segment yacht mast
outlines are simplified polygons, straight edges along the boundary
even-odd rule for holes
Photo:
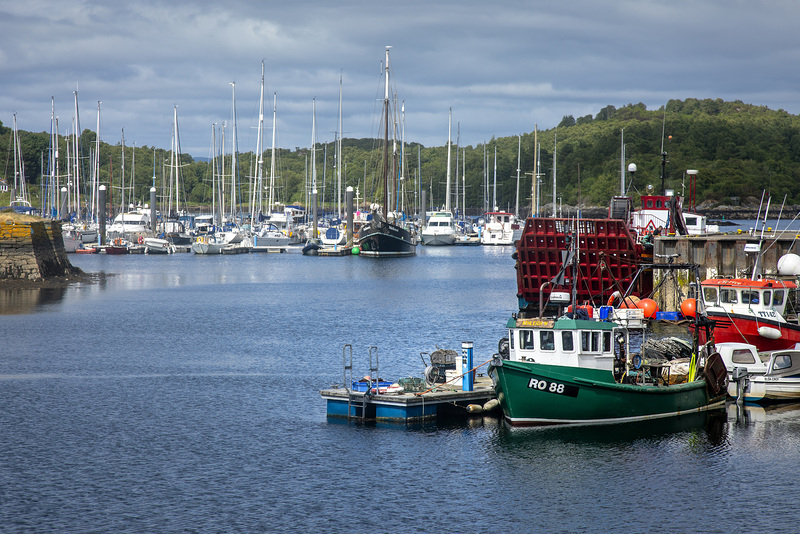
[[[451,107],[449,112],[448,131],[447,160],[446,196],[445,205],[445,211],[450,212],[451,208],[450,196],[451,186],[451,133],[452,113],[452,109]]]

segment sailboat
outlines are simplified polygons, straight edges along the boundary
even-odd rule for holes
[[[390,94],[389,89],[389,46],[385,49],[385,86],[383,112],[384,127],[382,176],[383,180],[383,205],[372,203],[371,208],[371,219],[360,229],[358,246],[360,254],[370,257],[390,257],[415,255],[417,242],[416,237],[411,231],[396,224],[396,215],[393,222],[389,220],[388,180],[389,168],[388,144]]]

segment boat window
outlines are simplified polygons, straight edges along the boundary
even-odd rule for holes
[[[717,300],[717,287],[704,287],[703,290],[704,301],[708,304],[716,304]]]
[[[611,352],[611,332],[603,332],[603,352]]]
[[[747,349],[735,349],[732,354],[731,362],[735,364],[752,364],[756,363],[753,355],[751,351]]]
[[[525,350],[529,350],[534,349],[534,338],[532,330],[520,330],[520,349]]]
[[[571,331],[562,331],[562,350],[566,352],[570,352],[574,350],[574,343],[573,336]]]
[[[662,207],[662,203],[661,200],[657,200],[656,202],[656,206],[657,208],[661,208]]]
[[[784,301],[785,291],[781,290],[776,290],[775,292],[774,290],[773,300],[772,304],[775,306],[780,306],[782,305]]]
[[[544,351],[555,351],[554,336],[554,332],[551,330],[541,330],[540,333],[540,349]]]
[[[515,340],[514,331],[512,330],[510,331],[509,332],[509,337],[510,349],[512,349],[512,351],[515,347]]]
[[[762,296],[763,296],[763,300],[762,304],[765,306],[769,306],[771,305],[771,301],[772,293],[770,290],[765,290],[767,291],[763,291]]]
[[[742,293],[742,303],[747,304],[759,304],[759,296],[757,291],[753,291],[744,290]]]
[[[600,344],[600,332],[581,331],[581,348],[583,352],[599,352]]]
[[[737,295],[736,290],[730,289],[720,289],[720,301],[723,303],[734,303],[732,304],[738,303]]]
[[[648,208],[652,208],[653,206],[653,201],[651,200],[647,200],[646,203],[646,207]]]
[[[774,358],[773,368],[771,369],[774,371],[785,369],[788,369],[791,365],[791,356],[787,355],[779,355]]]
[[[697,224],[697,217],[684,217],[685,223],[688,226],[696,226]]]

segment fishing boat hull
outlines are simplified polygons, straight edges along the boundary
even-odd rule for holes
[[[370,257],[386,257],[411,256],[416,254],[416,241],[409,231],[403,228],[387,222],[373,222],[361,229],[359,241],[360,255]]]
[[[707,310],[708,318],[715,322],[714,335],[715,343],[745,343],[755,345],[760,352],[767,352],[796,348],[800,342],[800,325],[749,315],[730,313],[723,313]],[[701,343],[706,342],[704,333],[701,329]]]
[[[638,421],[678,416],[724,407],[726,392],[717,379],[715,389],[707,378],[687,383],[667,386],[624,384],[615,382],[612,373],[606,370],[498,360],[494,360],[490,369],[498,399],[506,419],[513,426],[523,426],[568,424],[605,424]]]

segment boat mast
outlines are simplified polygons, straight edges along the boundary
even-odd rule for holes
[[[389,50],[391,47],[387,46],[385,50],[385,82],[384,105],[384,140],[382,180],[383,178],[383,203],[384,217],[388,223],[388,135],[389,127],[388,123],[389,117]]]
[[[268,213],[271,213],[274,203],[274,187],[276,164],[275,158],[276,150],[275,146],[276,142],[276,121],[277,123],[276,114],[277,92],[274,93],[273,112],[272,146],[271,153],[271,162],[270,179],[269,198]]]
[[[521,145],[521,133],[518,137],[518,158],[517,171],[516,194],[515,215],[515,219],[519,219],[519,191],[520,175]]]
[[[554,140],[553,163],[553,190],[552,194],[553,212],[553,218],[557,217],[557,209],[556,176],[556,161],[557,139],[557,129],[554,135]]]
[[[497,182],[497,145],[495,141],[494,153],[493,184],[493,211],[497,211],[499,209],[497,203],[497,188],[496,190]]]
[[[75,109],[74,128],[75,136],[73,140],[74,144],[73,150],[74,154],[74,196],[70,198],[70,202],[74,202],[76,213],[76,220],[81,220],[80,205],[80,131],[79,113],[78,102],[78,94],[77,90],[73,92],[74,96]]]
[[[237,211],[236,212],[237,204],[237,178],[236,174],[237,168],[237,162],[236,164],[238,150],[237,143],[236,113],[235,102],[235,81],[230,83],[232,90],[232,125],[233,129],[232,136],[231,167],[231,215],[234,222],[236,221]]]
[[[97,114],[96,135],[94,161],[94,169],[92,183],[92,192],[91,196],[92,212],[92,220],[96,222],[96,217],[100,214],[98,203],[99,201],[97,191],[99,186],[100,134],[100,113],[101,101],[98,101],[97,106]]]
[[[452,107],[449,111],[448,130],[447,159],[447,167],[446,190],[445,211],[450,212],[451,208],[450,196],[451,186],[451,135],[452,113]]]
[[[315,97],[312,101],[312,137],[311,144],[312,142],[311,159],[312,159],[311,166],[311,194],[315,193],[317,190],[316,158],[316,126],[315,103]],[[316,237],[314,234],[312,237]]]
[[[337,163],[337,214],[340,219],[342,215],[341,197],[342,187],[342,172],[341,168],[342,152],[342,137],[343,133],[342,128],[342,75],[340,71],[339,103],[339,133],[337,141],[336,159]]]
[[[254,225],[256,213],[262,213],[263,167],[263,131],[264,109],[264,75],[265,63],[262,59],[261,85],[260,89],[259,110],[259,114],[257,136],[257,146],[256,150],[257,164],[256,183],[251,193],[251,225]]]

